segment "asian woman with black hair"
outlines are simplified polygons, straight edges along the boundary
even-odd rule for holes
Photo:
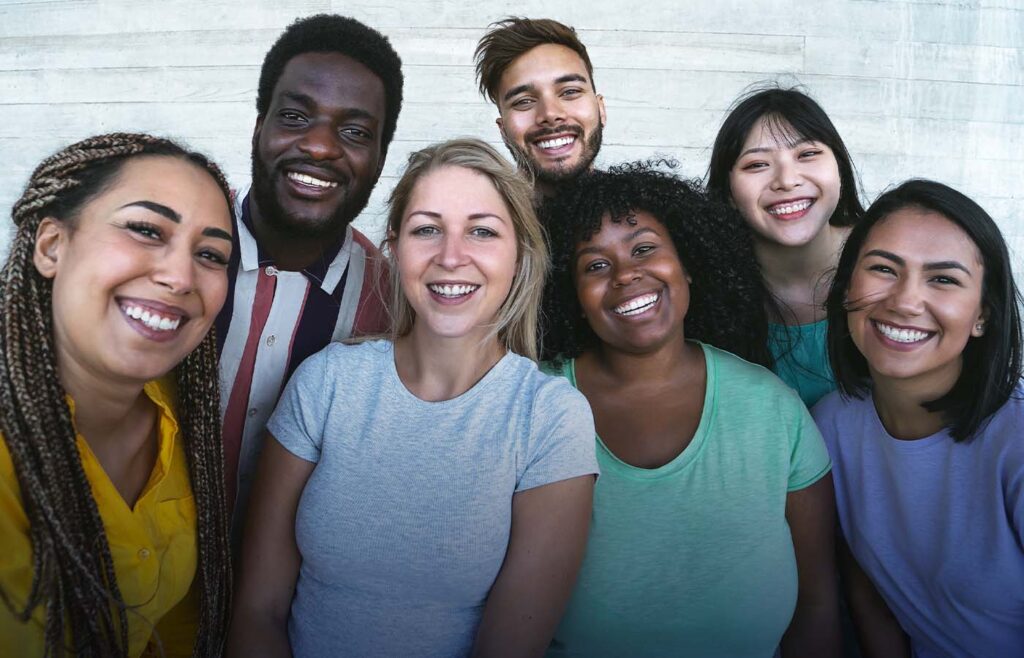
[[[825,352],[825,321],[824,302],[831,274],[846,236],[864,211],[858,198],[856,178],[849,153],[836,128],[820,105],[801,91],[775,88],[760,90],[740,100],[724,121],[715,140],[706,184],[712,196],[737,208],[753,231],[757,261],[771,295],[767,303],[771,318],[769,346],[774,358],[773,370],[810,406],[835,387]]]
[[[913,179],[880,196],[848,237],[827,301],[829,354],[839,389],[818,405],[813,412],[833,457],[838,514],[846,546],[841,553],[853,617],[865,656],[1019,655],[1024,643],[1024,402],[1019,294],[1014,283],[1007,246],[992,218],[970,198],[942,184]]]

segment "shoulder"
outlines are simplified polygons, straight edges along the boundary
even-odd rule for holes
[[[353,241],[364,251],[366,256],[373,259],[379,259],[381,256],[380,252],[376,245],[363,233],[357,229],[353,227],[351,232]]]
[[[384,368],[392,357],[393,347],[391,341],[381,339],[354,343],[332,342],[321,350],[306,358],[295,371],[293,378],[320,386],[327,386],[335,376],[343,373],[347,380],[370,376]]]
[[[976,435],[969,443],[985,447],[983,449],[997,451],[1019,467],[1024,468],[1024,383],[1019,382],[1007,402],[984,422]]]
[[[801,412],[806,409],[797,392],[783,382],[767,368],[747,361],[729,352],[704,344],[709,380],[713,377],[720,393],[719,398],[721,402],[737,401],[748,405],[754,403],[760,408],[771,406],[785,412]]]
[[[510,363],[506,375],[509,384],[513,385],[520,400],[530,400],[531,412],[535,422],[543,422],[551,416],[567,413],[576,415],[585,410],[586,414],[590,414],[589,405],[583,395],[573,387],[569,380],[555,370],[550,370],[548,363],[539,365],[528,358],[515,354],[509,354]]]

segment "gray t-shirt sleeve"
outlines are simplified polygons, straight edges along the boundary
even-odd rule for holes
[[[328,416],[331,397],[329,384],[331,380],[327,375],[330,346],[308,358],[295,370],[287,385],[267,425],[267,429],[282,446],[301,459],[315,463],[319,461],[325,426]]]
[[[599,473],[595,452],[595,430],[593,417],[588,401],[565,378],[544,376],[546,380],[541,386],[534,403],[531,428],[525,462],[518,478],[516,492],[579,476]]]

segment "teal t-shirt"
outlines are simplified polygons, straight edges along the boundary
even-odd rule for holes
[[[823,396],[836,389],[836,385],[828,359],[826,342],[827,320],[803,325],[786,325],[773,323],[769,325],[769,348],[775,362],[773,370],[780,379],[798,392],[805,405],[810,408]]]
[[[652,657],[675,656],[771,658],[791,619],[797,598],[797,572],[791,536],[785,517],[786,493],[807,487],[828,473],[831,462],[818,430],[799,397],[766,369],[704,344],[707,384],[702,417],[691,443],[672,462],[652,470],[622,463],[597,437],[597,455],[602,474],[595,487],[592,521],[586,554],[573,595],[548,652],[548,657]],[[548,372],[565,375],[575,386],[574,363],[568,360],[559,371],[547,363]]]

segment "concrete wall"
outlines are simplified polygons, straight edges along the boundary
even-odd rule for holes
[[[256,85],[262,56],[284,26],[300,15],[332,11],[354,16],[388,34],[405,63],[406,101],[382,181],[357,226],[379,239],[385,199],[409,151],[454,135],[476,135],[500,145],[494,122],[496,111],[477,94],[472,71],[472,50],[489,22],[510,14],[552,17],[576,26],[592,54],[598,90],[605,95],[609,118],[601,164],[660,154],[677,158],[688,176],[703,176],[715,132],[732,100],[751,84],[767,80],[803,85],[827,109],[849,145],[869,200],[887,186],[914,175],[939,179],[975,197],[999,222],[1017,255],[1017,272],[1024,270],[1024,75],[1024,0],[651,0],[629,4],[620,0],[571,0],[562,3],[498,0],[476,3],[459,0],[162,0],[0,0],[0,153],[6,166],[0,172],[0,205],[6,218],[36,162],[67,143],[99,132],[137,129],[180,138],[215,157],[236,184],[247,179]],[[7,248],[9,222],[0,234],[0,254]]]

